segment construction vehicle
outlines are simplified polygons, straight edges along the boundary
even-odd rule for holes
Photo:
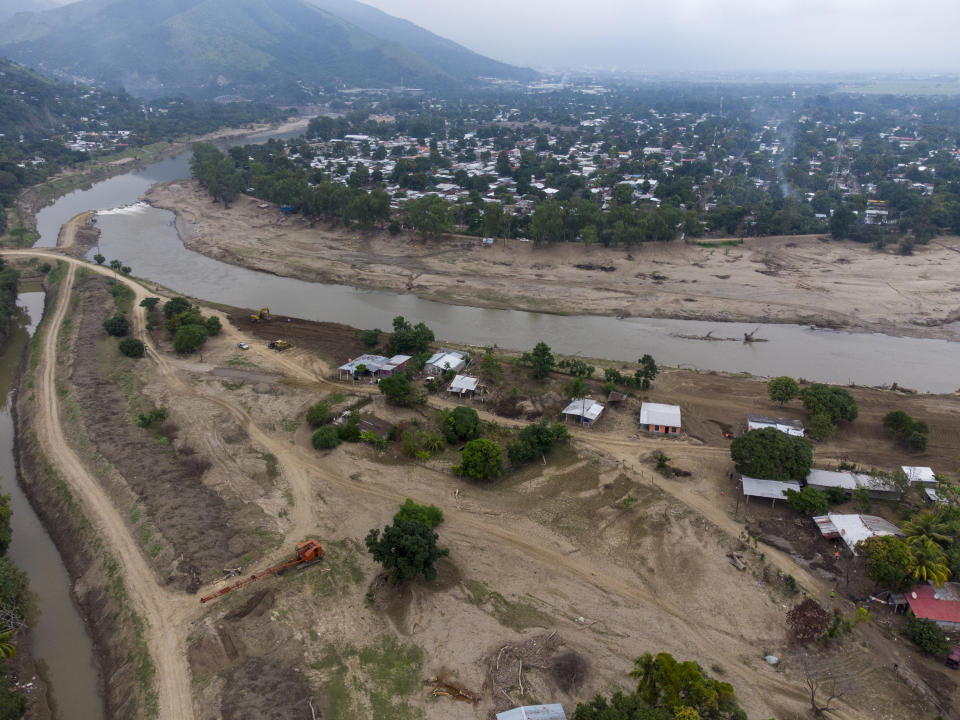
[[[281,574],[287,570],[295,567],[299,570],[305,569],[321,561],[324,554],[321,544],[316,539],[309,539],[296,545],[296,554],[291,558],[279,564],[248,576],[231,585],[226,586],[200,599],[202,604],[268,576]],[[227,574],[235,574],[236,571],[231,571]]]
[[[282,351],[291,348],[292,346],[290,343],[284,340],[277,339],[268,343],[267,347],[278,351]]]
[[[259,312],[250,316],[251,322],[264,322],[270,319],[270,308],[261,308]]]

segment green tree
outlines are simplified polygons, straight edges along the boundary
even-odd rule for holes
[[[143,342],[138,339],[130,337],[125,337],[119,342],[118,347],[121,353],[127,357],[136,358],[142,358],[145,354],[145,346]]]
[[[813,415],[808,424],[807,430],[809,435],[817,440],[824,441],[830,439],[836,431],[836,426],[832,421],[829,415],[824,412],[818,412]]]
[[[949,643],[943,630],[932,620],[913,617],[908,621],[905,631],[907,637],[925,652],[935,657],[940,658],[946,655],[949,648]]]
[[[310,427],[315,429],[327,424],[333,420],[333,413],[330,406],[327,402],[321,401],[310,406],[306,413],[306,421]]]
[[[129,333],[129,321],[125,314],[118,312],[103,322],[104,329],[110,336],[123,337]]]
[[[18,720],[23,717],[26,713],[28,705],[28,700],[27,696],[16,690],[15,686],[8,674],[7,668],[5,663],[0,663],[0,717],[3,720]]]
[[[149,297],[141,300],[142,301],[138,304],[142,307],[146,308],[148,312],[152,312],[160,301],[160,298],[156,297]]]
[[[731,444],[731,456],[736,466],[737,472],[757,479],[789,480],[804,480],[810,472],[813,460],[810,442],[804,438],[791,436],[772,428],[760,428],[735,438]]]
[[[204,323],[209,336],[213,336],[218,335],[222,329],[222,324],[218,317],[214,316],[209,316]]]
[[[430,527],[416,520],[395,519],[393,524],[382,529],[371,529],[365,540],[366,546],[375,561],[381,564],[389,573],[390,582],[395,584],[412,579],[423,573],[425,580],[432,581],[438,575],[433,563],[450,553],[447,549],[437,548],[438,536]]]
[[[649,705],[673,711],[679,707],[692,707],[705,720],[746,720],[746,715],[738,705],[733,688],[730,684],[710,678],[696,662],[678,662],[670,653],[660,653],[655,656],[647,653],[634,660],[635,669],[629,675],[638,681],[637,695]]]
[[[646,390],[650,388],[659,371],[657,366],[652,356],[648,354],[644,354],[638,361],[641,367],[636,371],[635,376],[638,385],[641,389]]]
[[[448,443],[453,444],[463,441],[473,440],[480,437],[483,428],[477,412],[470,407],[460,406],[452,410],[444,410],[439,413],[440,428]]]
[[[338,428],[329,425],[318,428],[311,436],[311,441],[314,448],[318,450],[323,450],[336,448],[341,442],[337,429]]]
[[[173,346],[176,352],[180,354],[189,354],[194,352],[198,349],[206,342],[208,335],[207,329],[202,325],[185,325],[177,330],[173,340]]]
[[[896,410],[891,412],[884,416],[883,421],[883,426],[895,437],[900,439],[904,438],[914,431],[914,422],[910,415],[901,410]]]
[[[840,420],[854,421],[858,415],[858,407],[856,401],[846,389],[818,383],[813,383],[802,391],[800,395],[805,408],[813,414],[826,413],[833,422]]]
[[[480,362],[480,375],[488,382],[496,383],[502,380],[504,373],[502,365],[498,360],[492,347],[486,347]]]
[[[400,510],[394,515],[394,521],[414,521],[419,522],[432,529],[443,522],[443,512],[437,507],[433,505],[420,505],[416,503],[411,499],[407,498],[405,502],[400,506]]]
[[[503,463],[501,447],[495,441],[487,439],[475,439],[466,443],[462,452],[461,464],[453,469],[456,474],[465,475],[475,480],[486,481],[501,477],[503,473]]]
[[[909,545],[903,540],[895,536],[873,536],[858,544],[858,552],[865,558],[867,576],[879,586],[890,588],[898,592],[908,590],[914,583],[912,576],[915,565],[915,559]]]
[[[531,367],[533,371],[533,377],[537,379],[542,379],[546,378],[554,367],[555,363],[555,359],[549,346],[542,341],[537,343],[532,352],[523,354],[521,361]]]
[[[591,702],[584,704],[578,704],[572,716],[572,720],[676,720],[675,714],[665,709],[652,707],[648,704],[637,694],[625,694],[621,692],[616,692],[608,699],[598,694]]]
[[[954,537],[946,520],[939,514],[927,510],[914,515],[910,520],[903,524],[902,529],[905,538],[908,542],[925,538],[930,538],[942,546],[946,547],[954,541]]]
[[[192,305],[188,299],[184,297],[177,296],[166,302],[163,307],[163,311],[166,318],[170,318],[192,309]]]
[[[799,386],[795,379],[788,376],[781,376],[770,379],[767,384],[768,395],[772,401],[778,402],[782,406],[787,402],[791,401],[799,395]]]
[[[403,407],[412,405],[418,402],[418,398],[414,391],[409,378],[406,374],[401,372],[382,379],[378,384],[379,390],[391,404]]]
[[[561,423],[548,424],[545,419],[539,422],[531,424],[522,429],[515,440],[510,443],[507,448],[508,457],[513,465],[520,465],[546,454],[557,444],[569,440],[570,435],[566,427]]]
[[[428,350],[430,343],[434,341],[435,336],[432,330],[422,322],[414,326],[401,316],[393,318],[393,331],[388,338],[388,350],[392,355],[407,353],[412,355],[424,352]]]
[[[496,164],[497,173],[502,177],[506,177],[511,175],[513,171],[512,165],[508,154],[505,150],[501,150],[498,154]]]
[[[923,582],[930,581],[936,586],[942,586],[947,580],[950,574],[944,551],[932,538],[924,536],[913,538],[907,542],[914,557],[914,563],[913,576],[915,580]]]
[[[811,486],[807,486],[798,491],[787,489],[785,492],[787,504],[796,510],[808,516],[813,516],[824,515],[829,511],[830,503],[826,494],[822,491]]]
[[[7,659],[15,657],[16,653],[16,647],[11,641],[16,631],[15,627],[14,629],[9,629],[0,633],[0,659]]]
[[[420,232],[424,239],[435,239],[448,232],[453,228],[453,209],[447,201],[436,195],[428,195],[421,198],[408,201],[404,207],[404,223]]]

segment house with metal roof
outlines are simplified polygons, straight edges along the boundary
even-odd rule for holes
[[[563,707],[559,704],[550,704],[548,705],[542,705],[519,707],[496,714],[496,720],[567,720]]]
[[[681,411],[679,406],[656,403],[644,402],[641,406],[639,421],[641,429],[650,432],[661,434],[679,434],[681,427]]]
[[[917,485],[930,486],[934,486],[938,484],[936,476],[931,467],[907,466],[902,466],[901,469],[907,479],[910,486]]]
[[[798,420],[779,418],[775,418],[756,415],[748,415],[747,420],[747,425],[748,431],[770,427],[784,433],[792,436],[801,437],[805,435],[803,424]]]
[[[899,528],[882,518],[870,515],[828,513],[828,515],[813,518],[824,537],[830,539],[842,539],[848,546],[855,556],[857,554],[856,545],[861,542],[871,537],[897,535],[901,535]]]
[[[387,364],[381,366],[378,374],[381,377],[388,377],[397,372],[405,369],[412,356],[406,355],[395,355],[388,360]]]
[[[466,366],[466,354],[460,351],[441,349],[430,357],[424,365],[424,371],[430,374],[440,375],[450,369],[458,372]]]
[[[938,588],[928,584],[918,585],[904,595],[911,611],[916,617],[934,621],[937,625],[946,630],[955,630],[960,629],[960,583],[947,582]]]
[[[338,368],[341,376],[345,371],[355,378],[355,379],[361,375],[370,374],[377,374],[383,366],[390,364],[390,359],[386,357],[377,355],[365,354],[351,360]]]
[[[604,410],[604,406],[590,398],[579,398],[573,400],[561,413],[564,418],[572,417],[576,419],[578,423],[585,425],[592,425]]]
[[[840,488],[849,492],[859,489],[867,489],[872,496],[880,496],[892,494],[898,492],[896,484],[889,478],[862,473],[856,473],[845,471],[834,471],[824,470],[813,468],[805,480],[806,485],[822,490],[833,488]]]
[[[784,481],[752,478],[747,476],[741,476],[741,485],[743,493],[748,499],[751,497],[759,497],[773,500],[772,505],[777,500],[786,499],[786,490],[792,490],[798,492],[802,489],[798,481]]]
[[[478,378],[464,375],[456,375],[448,387],[448,392],[456,394],[462,398],[464,395],[473,396],[477,389],[479,381]]]

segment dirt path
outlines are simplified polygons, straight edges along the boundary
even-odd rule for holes
[[[58,236],[57,247],[66,252],[70,250],[74,245],[78,231],[96,214],[92,211],[84,211],[71,218],[62,226]]]
[[[37,404],[36,431],[44,451],[80,500],[111,552],[122,566],[126,586],[137,611],[146,622],[148,643],[157,671],[157,685],[161,718],[193,718],[189,674],[182,639],[169,629],[180,626],[189,601],[185,597],[172,594],[160,586],[151,568],[140,552],[138,543],[129,531],[124,520],[98,482],[87,470],[83,463],[68,445],[61,426],[59,400],[56,388],[56,373],[59,331],[70,306],[71,292],[78,262],[69,260],[68,270],[61,283],[57,304],[44,329],[41,357],[36,377]]]

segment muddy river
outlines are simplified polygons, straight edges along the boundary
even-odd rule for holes
[[[894,383],[928,392],[954,392],[960,385],[960,343],[813,329],[801,325],[763,324],[756,336],[767,341],[750,344],[682,339],[680,335],[740,338],[757,324],[634,318],[622,319],[593,316],[565,316],[449,305],[404,294],[313,283],[261,273],[216,261],[184,248],[175,230],[173,213],[140,203],[139,196],[153,183],[190,176],[186,154],[96,184],[92,188],[71,193],[38,213],[39,246],[54,246],[60,225],[81,210],[98,210],[102,233],[99,250],[109,260],[116,258],[131,266],[135,275],[155,281],[193,297],[243,307],[270,307],[275,314],[338,322],[362,328],[389,328],[394,315],[428,323],[440,339],[477,345],[495,344],[510,349],[528,349],[542,339],[559,353],[631,361],[648,352],[660,363],[674,366],[762,375],[786,375],[842,384],[880,385]]]
[[[33,656],[46,663],[55,698],[62,717],[83,720],[97,720],[103,717],[103,705],[100,697],[98,677],[93,661],[93,646],[79,613],[70,596],[70,579],[55,546],[17,483],[13,449],[14,432],[11,408],[16,371],[24,349],[42,316],[44,305],[44,292],[21,292],[17,303],[22,309],[17,318],[16,329],[0,358],[0,493],[11,496],[13,540],[7,554],[29,575],[30,589],[35,596],[40,618],[31,632]]]

